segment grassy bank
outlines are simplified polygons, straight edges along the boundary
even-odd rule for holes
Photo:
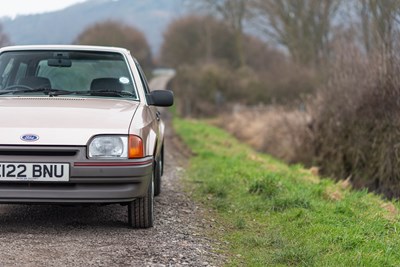
[[[375,266],[400,266],[400,227],[397,203],[385,202],[378,196],[362,191],[352,191],[346,182],[335,183],[326,179],[320,179],[298,165],[288,166],[266,155],[260,154],[240,143],[225,132],[203,122],[174,119],[174,128],[193,153],[188,172],[188,179],[194,186],[195,198],[216,210],[217,216],[217,226],[214,232],[220,239],[228,242],[229,265],[236,266]]]

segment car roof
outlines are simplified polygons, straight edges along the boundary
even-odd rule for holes
[[[118,47],[97,46],[75,45],[23,45],[19,46],[10,46],[4,47],[0,49],[0,53],[8,51],[23,51],[32,50],[30,51],[39,50],[59,50],[80,51],[84,51],[107,52],[113,52],[125,54],[130,54],[130,53],[127,49]]]

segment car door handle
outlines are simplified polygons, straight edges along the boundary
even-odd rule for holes
[[[160,121],[160,116],[161,114],[158,110],[156,113],[156,117],[157,121]]]

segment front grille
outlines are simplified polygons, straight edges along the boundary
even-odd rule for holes
[[[24,161],[28,162],[40,160],[40,161],[44,160],[46,162],[54,160],[60,161],[77,161],[82,160],[86,158],[86,148],[79,146],[35,146],[37,145],[29,146],[22,146],[17,145],[13,146],[0,146],[0,161]]]

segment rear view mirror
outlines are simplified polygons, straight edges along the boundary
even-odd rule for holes
[[[168,107],[173,105],[174,101],[174,96],[172,91],[166,90],[155,90],[148,94],[146,98],[149,105],[152,105],[162,107]]]
[[[72,61],[70,60],[70,56],[68,52],[63,52],[63,51],[61,52],[57,52],[53,53],[53,58],[49,59],[48,60],[47,64],[51,67],[71,67],[72,65]]]
[[[53,58],[55,59],[48,59],[47,64],[48,66],[53,67],[71,67],[72,65],[72,61],[69,59]]]

